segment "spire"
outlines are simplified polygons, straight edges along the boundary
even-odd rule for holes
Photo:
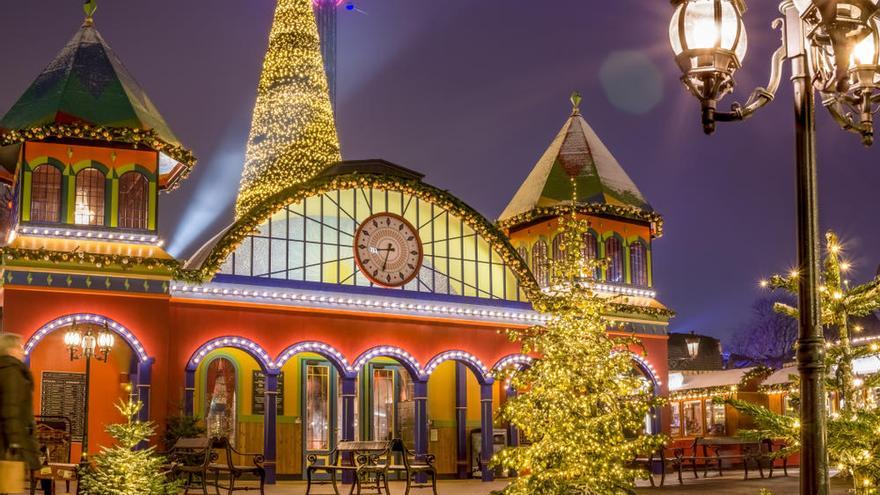
[[[579,204],[604,204],[633,207],[650,213],[653,209],[621,166],[585,120],[580,113],[581,95],[575,91],[571,96],[572,112],[568,120],[503,212],[500,217],[501,222],[537,208],[560,205],[570,202],[572,195],[572,186],[576,186]]]
[[[86,17],[86,23],[93,24],[93,18],[94,14],[97,9],[97,0],[84,0],[83,10],[84,10]]]
[[[331,164],[340,160],[339,146],[328,91],[312,0],[278,0],[259,86],[236,208],[236,217],[240,218],[267,198],[291,186],[307,181]]]

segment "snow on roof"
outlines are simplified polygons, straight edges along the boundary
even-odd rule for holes
[[[681,377],[680,379],[673,377],[674,373],[670,373],[669,383],[670,391],[674,392],[679,391],[699,389],[738,385],[741,381],[743,376],[753,368],[738,368],[740,369],[720,370],[694,373],[692,372],[686,372],[678,373]]]

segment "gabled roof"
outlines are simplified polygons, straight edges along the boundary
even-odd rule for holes
[[[618,162],[582,116],[578,107],[580,97],[573,97],[574,108],[570,117],[503,212],[498,221],[502,223],[519,215],[525,214],[537,208],[543,208],[570,203],[572,198],[571,177],[576,179],[578,203],[626,207],[647,212],[654,212],[651,206]]]
[[[188,151],[184,151],[180,142],[145,92],[100,35],[91,19],[87,19],[80,29],[0,121],[2,131],[24,131],[51,126],[80,125],[111,130],[106,134],[112,140],[146,145],[168,154],[183,165],[164,169],[162,174],[171,180],[180,175],[181,169],[190,167],[194,161]],[[64,132],[54,130],[37,134],[49,137],[65,136]],[[130,138],[128,130],[146,131],[139,138]],[[150,138],[150,132],[162,143],[158,147]],[[73,137],[89,137],[94,133],[84,132]],[[14,133],[6,133],[5,140],[10,142]]]

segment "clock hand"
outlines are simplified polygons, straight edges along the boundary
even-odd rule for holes
[[[389,243],[388,247],[389,248],[385,249],[386,253],[382,268],[382,271],[385,271],[390,253],[394,251],[393,245]]]

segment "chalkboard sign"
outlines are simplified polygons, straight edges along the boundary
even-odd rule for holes
[[[265,376],[260,370],[254,370],[253,373],[252,415],[263,415],[265,412]],[[277,389],[278,393],[276,397],[277,415],[282,417],[284,413],[283,402],[284,374],[282,371],[278,376],[278,382]]]
[[[71,441],[82,441],[84,420],[85,392],[85,374],[80,373],[43,371],[42,375],[41,388],[41,415],[48,416],[63,416],[69,418],[71,422]]]

